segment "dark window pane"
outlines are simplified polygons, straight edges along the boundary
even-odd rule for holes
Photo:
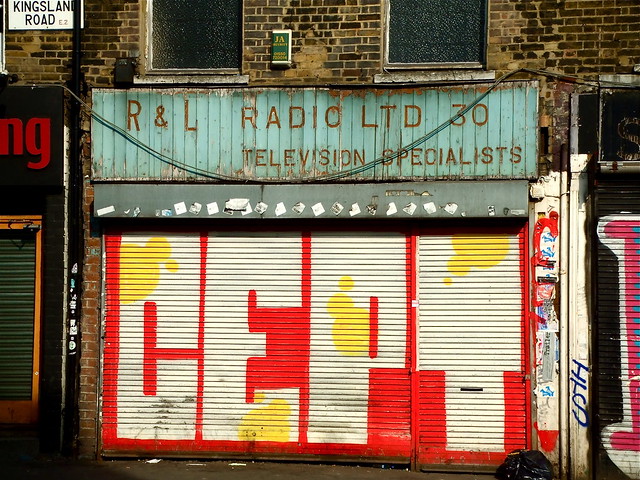
[[[389,39],[389,63],[455,63],[466,62],[483,63],[486,23],[486,0],[390,0]]]
[[[242,0],[153,0],[152,13],[152,69],[208,69],[223,68],[236,69],[240,67],[241,37],[241,14]]]

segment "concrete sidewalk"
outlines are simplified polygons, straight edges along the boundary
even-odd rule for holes
[[[381,466],[336,465],[282,462],[220,461],[185,460],[100,460],[96,461],[78,460],[57,456],[38,454],[37,439],[17,436],[1,436],[0,441],[0,477],[19,480],[43,479],[55,480],[210,480],[366,480],[495,480],[493,474],[428,473],[412,472],[400,467],[387,465]]]

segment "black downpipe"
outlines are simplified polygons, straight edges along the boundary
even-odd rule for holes
[[[77,443],[79,422],[77,394],[79,385],[80,327],[81,297],[80,295],[83,251],[83,214],[82,209],[83,185],[82,164],[80,143],[81,137],[81,104],[73,96],[70,100],[70,113],[69,118],[70,128],[68,209],[68,255],[67,318],[65,322],[66,334],[65,356],[66,360],[65,398],[64,403],[62,450],[65,455],[77,454]],[[82,54],[82,0],[74,0],[73,21],[71,90],[74,95],[81,99],[82,89],[82,74],[81,70]]]

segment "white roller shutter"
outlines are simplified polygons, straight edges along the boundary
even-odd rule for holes
[[[419,319],[418,368],[420,377],[419,458],[422,463],[500,463],[504,458],[504,453],[526,445],[525,354],[524,234],[518,233],[479,233],[470,231],[453,234],[424,234],[419,239]]]
[[[158,452],[230,452],[267,455],[310,454],[408,457],[410,453],[409,319],[409,249],[406,235],[393,233],[351,232],[184,232],[110,234],[105,237],[106,258],[105,267],[106,293],[103,419],[103,452],[151,451]]]

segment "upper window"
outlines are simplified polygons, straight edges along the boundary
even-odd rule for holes
[[[390,67],[418,68],[426,65],[448,67],[480,67],[484,64],[486,46],[487,0],[388,0],[388,21],[387,62]]]
[[[181,71],[195,72],[202,71],[220,70],[239,71],[241,61],[242,0],[148,0],[149,6],[149,38],[148,38],[150,70],[177,73]]]

